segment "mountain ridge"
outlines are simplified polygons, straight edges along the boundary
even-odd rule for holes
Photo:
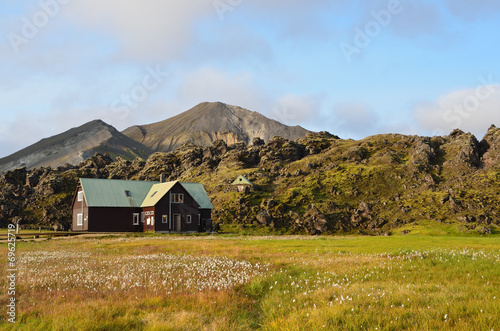
[[[118,155],[126,158],[143,157],[148,157],[152,151],[124,135],[117,130],[112,126],[100,120],[94,120],[77,127],[72,128],[64,132],[41,140],[6,157],[0,159],[0,173],[4,171],[22,167],[32,168],[43,167],[56,167],[61,166],[67,163],[72,164],[77,164],[97,153],[108,153],[112,155]]]
[[[162,151],[173,151],[184,143],[189,142],[203,146],[208,146],[217,140],[223,140],[229,144],[240,142],[250,143],[252,138],[259,137],[267,141],[276,135],[292,140],[304,136],[308,131],[298,126],[288,126],[268,118],[256,112],[218,102],[214,103],[204,102],[180,114],[162,121],[146,125],[137,125],[120,132],[110,125],[100,120],[94,120],[56,135],[43,139],[38,142],[0,159],[0,173],[17,168],[25,167],[29,169],[46,166],[57,167],[68,163],[74,165],[79,163],[96,153],[108,154],[114,159],[120,157],[129,160],[139,157],[146,160],[153,152]]]
[[[166,152],[174,150],[185,142],[189,142],[207,147],[217,140],[222,140],[229,144],[240,142],[250,143],[252,139],[258,137],[267,142],[275,136],[280,136],[286,139],[295,140],[305,135],[309,131],[299,126],[289,126],[268,118],[257,112],[219,102],[204,102],[180,114],[165,120],[145,125],[138,125],[127,128],[122,133],[156,151]]]

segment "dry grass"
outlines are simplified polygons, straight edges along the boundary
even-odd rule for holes
[[[129,237],[86,239],[77,238],[18,244],[17,323],[12,327],[3,315],[1,328],[59,330],[248,330],[253,329],[276,330],[328,329],[351,330],[415,330],[436,329],[491,330],[500,326],[500,243],[496,237],[438,238],[412,237],[376,238],[354,237],[205,237],[164,236],[160,237]],[[0,304],[5,306],[8,297],[6,292],[0,295]],[[6,285],[6,273],[2,268],[0,284]],[[1,253],[6,255],[6,248],[2,246]]]

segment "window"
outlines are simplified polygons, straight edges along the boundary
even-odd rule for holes
[[[151,225],[154,226],[155,220],[153,215],[151,218]]]
[[[162,215],[162,223],[167,223],[168,221],[167,215]]]
[[[131,197],[131,192],[129,190],[125,190],[125,194],[127,197]]]
[[[133,225],[139,225],[139,221],[140,215],[139,213],[134,213],[133,216]]]
[[[79,201],[83,201],[83,191],[79,191],[78,193],[78,197],[77,200]]]
[[[186,218],[186,223],[189,224],[191,223],[192,217],[191,215],[187,215]]]
[[[81,213],[77,215],[77,226],[83,226],[83,214]]]
[[[146,224],[149,225],[150,225],[150,220],[149,216],[146,220]]]
[[[172,193],[171,198],[171,202],[174,203],[183,203],[183,194],[181,193]]]

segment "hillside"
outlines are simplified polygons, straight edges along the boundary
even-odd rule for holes
[[[229,144],[240,142],[248,143],[254,138],[259,137],[267,141],[277,136],[292,140],[303,137],[308,131],[299,126],[291,127],[270,119],[256,112],[218,102],[204,102],[189,110],[166,120],[148,125],[133,126],[123,131],[125,135],[143,144],[154,151],[165,152],[172,151],[187,141],[202,146],[209,146],[215,141],[220,139]]]
[[[29,169],[43,167],[57,167],[67,163],[72,164],[77,164],[88,158],[96,153],[108,153],[114,157],[119,156],[128,159],[133,159],[137,157],[147,158],[151,153],[149,149],[133,140],[120,133],[113,127],[99,120],[96,120],[52,137],[44,139],[26,148],[6,157],[0,159],[0,174],[4,171],[21,167],[25,167]]]
[[[13,220],[19,220],[27,226],[52,225],[67,229],[71,218],[71,201],[78,177],[86,177],[157,180],[162,173],[170,180],[195,181],[205,185],[215,208],[213,215],[214,223],[241,231],[256,229],[279,233],[307,233],[311,234],[356,232],[369,234],[418,233],[428,227],[437,227],[448,233],[496,233],[500,224],[500,129],[491,126],[481,143],[471,134],[456,130],[444,137],[424,137],[393,134],[376,135],[358,141],[341,139],[325,132],[309,134],[294,141],[276,137],[266,143],[256,137],[249,145],[239,143],[229,145],[220,139],[207,147],[187,143],[173,152],[152,154],[147,161],[137,159],[131,162],[119,158],[116,162],[107,156],[97,155],[77,165],[58,169],[41,168],[33,170],[19,169],[4,173],[0,178],[0,221],[2,226]],[[244,193],[235,192],[229,185],[241,173],[255,184],[255,190]]]

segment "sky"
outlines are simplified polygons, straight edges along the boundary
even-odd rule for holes
[[[105,0],[5,0],[0,3],[0,159],[44,138],[61,133],[95,119],[101,119],[121,131],[130,126],[152,123],[166,119],[206,101],[219,101],[249,109],[289,125],[300,125],[309,130],[330,132],[344,138],[361,139],[370,135],[386,133],[414,134],[423,136],[446,135],[456,128],[473,133],[480,140],[491,124],[500,125],[500,2],[491,0],[308,0],[183,0]]]

